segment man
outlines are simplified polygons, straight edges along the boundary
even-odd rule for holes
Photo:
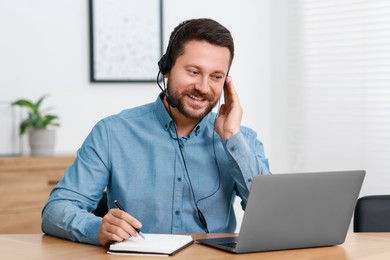
[[[242,109],[231,79],[228,73],[234,54],[234,46],[230,31],[212,19],[193,19],[180,24],[172,33],[166,53],[159,62],[160,70],[167,82],[167,87],[153,103],[127,110],[104,119],[97,123],[77,153],[76,161],[69,167],[60,183],[54,188],[42,213],[42,230],[48,234],[80,242],[103,245],[110,241],[119,241],[138,235],[137,229],[142,228],[143,233],[189,233],[212,232],[235,232],[236,221],[233,209],[234,198],[239,195],[243,209],[245,207],[253,175],[269,174],[268,162],[265,157],[262,143],[256,139],[256,133],[249,128],[241,127]],[[106,187],[110,211],[102,218],[89,213],[95,209]],[[211,112],[218,102],[224,89],[224,104],[220,105],[218,116]],[[119,200],[125,210],[116,209],[114,200]]]

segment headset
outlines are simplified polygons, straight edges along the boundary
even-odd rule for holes
[[[167,47],[165,54],[162,56],[158,62],[159,71],[157,75],[157,83],[159,87],[163,93],[166,99],[169,106],[168,111],[172,118],[171,108],[177,107],[178,103],[173,97],[168,95],[166,86],[165,85],[165,80],[166,79],[162,78],[164,88],[161,87],[160,82],[160,77],[161,77],[169,72],[172,66],[171,56],[171,49],[174,42],[180,32],[193,21],[191,20],[184,22],[177,28],[175,33],[172,35]],[[217,193],[220,188],[221,184],[221,177],[219,165],[216,158],[215,144],[214,141],[215,140],[214,136],[215,130],[213,132],[213,146],[214,156],[216,164],[218,171],[218,185],[215,191],[214,190],[211,194],[197,200],[196,200],[194,191],[185,159],[179,140],[177,132],[176,126],[177,125],[173,124],[175,128],[176,138],[180,153],[184,166],[193,200],[196,210],[199,219],[206,233],[210,233],[209,232],[206,219],[201,211],[198,206],[199,202],[212,196]]]
[[[160,59],[158,62],[159,72],[163,75],[164,75],[170,71],[172,65],[171,56],[170,58],[171,50],[172,46],[175,41],[175,40],[180,32],[181,31],[189,24],[190,24],[193,22],[190,20],[182,23],[176,30],[176,31],[172,37],[171,35],[171,38],[169,42],[165,53]]]
[[[170,58],[172,45],[173,44],[177,36],[180,32],[180,31],[193,21],[190,20],[190,21],[186,21],[181,24],[176,30],[176,31],[171,37],[169,42],[165,53],[160,59],[158,63],[159,70],[157,76],[157,84],[164,94],[168,104],[173,108],[177,107],[178,103],[174,98],[168,95],[166,86],[165,85],[165,81],[162,77],[164,88],[162,88],[159,82],[160,82],[160,76],[162,76],[166,74],[170,71],[172,65],[171,56]]]

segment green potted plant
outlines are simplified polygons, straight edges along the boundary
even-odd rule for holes
[[[22,107],[28,109],[28,117],[20,123],[20,136],[28,132],[28,136],[30,148],[31,155],[36,156],[49,156],[54,154],[55,138],[55,129],[52,129],[51,126],[56,127],[60,125],[58,122],[58,116],[51,114],[47,114],[45,111],[49,109],[42,110],[41,107],[42,103],[47,96],[46,94],[38,99],[35,103],[29,100],[25,99],[19,99],[11,104]]]

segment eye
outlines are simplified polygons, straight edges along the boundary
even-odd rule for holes
[[[219,74],[216,74],[211,76],[213,80],[218,81],[223,79],[223,76]]]
[[[190,69],[192,70],[188,70],[189,74],[193,76],[195,76],[199,74],[200,73],[196,70]]]

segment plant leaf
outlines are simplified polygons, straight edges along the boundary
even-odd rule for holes
[[[39,108],[41,104],[46,97],[48,95],[46,95],[42,96],[35,104],[35,106],[37,113],[39,110]]]
[[[32,110],[34,110],[35,105],[31,102],[25,99],[20,99],[12,103],[12,105],[18,105],[18,106],[30,108]]]

